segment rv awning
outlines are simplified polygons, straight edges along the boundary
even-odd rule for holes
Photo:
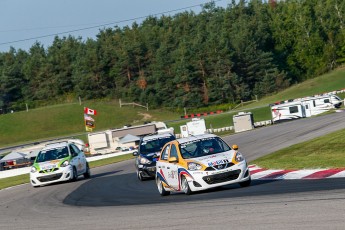
[[[134,135],[128,134],[127,135],[120,139],[119,143],[123,144],[132,142],[139,141],[140,139],[140,138]]]
[[[14,160],[24,159],[26,155],[23,153],[18,152],[14,151],[12,151],[12,152],[3,157],[0,161],[0,163],[3,162]]]

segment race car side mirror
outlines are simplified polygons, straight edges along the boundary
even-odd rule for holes
[[[238,150],[239,146],[238,148],[238,145],[234,144],[233,146],[232,144],[232,149],[234,150]]]
[[[178,162],[176,157],[171,157],[168,159],[169,163],[174,163]]]
[[[134,155],[132,156],[138,156],[138,154],[139,156],[138,151],[134,151],[132,154]]]

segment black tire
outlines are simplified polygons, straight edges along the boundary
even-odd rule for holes
[[[90,164],[86,163],[86,171],[83,175],[85,179],[87,179],[91,177],[91,173],[90,170],[89,165]]]
[[[186,177],[184,176],[182,176],[181,181],[181,188],[184,193],[188,195],[191,195],[192,192],[190,188]]]
[[[241,182],[238,184],[242,187],[246,187],[250,186],[251,182],[251,177],[249,177],[249,180],[242,182]]]
[[[78,177],[76,168],[74,166],[73,168],[73,174],[71,180],[72,181],[76,181]]]
[[[165,190],[161,180],[158,178],[156,180],[156,184],[159,192],[161,196],[165,196],[170,195],[170,191],[167,191]]]

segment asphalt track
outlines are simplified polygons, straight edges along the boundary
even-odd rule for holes
[[[345,179],[341,178],[333,179],[309,180],[272,180],[254,181],[251,187],[241,188],[237,185],[231,185],[207,191],[199,192],[189,196],[177,193],[166,197],[160,197],[153,181],[140,182],[136,178],[133,160],[123,162],[93,169],[91,179],[86,180],[81,178],[75,183],[62,183],[39,188],[33,188],[28,184],[0,191],[0,229],[304,229],[345,229]],[[238,144],[242,153],[251,160],[292,144],[310,139],[337,130],[345,128],[345,113],[336,113],[328,115],[285,123],[229,136],[224,139],[231,144]]]

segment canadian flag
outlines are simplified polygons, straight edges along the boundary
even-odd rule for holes
[[[84,107],[84,114],[91,115],[97,115],[97,111],[95,110],[89,109],[91,108]]]
[[[84,120],[89,121],[95,121],[92,117],[86,114],[84,114]]]

